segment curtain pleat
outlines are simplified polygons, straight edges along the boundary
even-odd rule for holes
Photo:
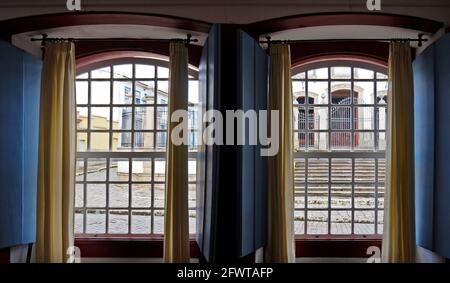
[[[279,151],[277,155],[269,158],[268,163],[270,175],[268,173],[268,232],[267,243],[265,251],[265,261],[269,263],[290,263],[295,262],[295,248],[293,224],[294,224],[294,186],[293,179],[294,173],[293,152],[293,138],[292,125],[293,121],[292,98],[291,67],[291,62],[290,49],[289,45],[279,44],[270,44],[269,95],[269,110],[279,110]]]
[[[75,131],[75,52],[73,43],[46,43],[41,85],[39,144],[38,179],[37,229],[36,250],[36,261],[43,263],[62,263],[67,262],[68,258],[67,252],[69,247],[73,246],[75,166],[75,152],[76,148]]]
[[[166,186],[165,211],[164,259],[164,261],[170,263],[184,263],[189,262],[190,258],[189,244],[188,199],[188,144],[174,145],[171,139],[172,132],[177,123],[171,122],[170,118],[175,111],[180,110],[188,111],[188,52],[184,43],[180,42],[171,42],[170,47],[170,68],[169,107],[168,120],[169,124],[167,137]],[[186,135],[189,133],[185,132],[182,134]],[[187,124],[187,120],[182,122]]]
[[[387,160],[386,173],[386,187],[384,221],[383,249],[382,256],[383,262],[396,263],[409,263],[415,261],[415,251],[416,247],[415,238],[414,178],[414,115],[413,78],[411,58],[411,51],[409,43],[394,42],[390,45],[389,68],[388,118],[387,150],[386,155]]]

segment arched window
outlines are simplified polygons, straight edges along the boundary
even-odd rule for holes
[[[385,170],[387,82],[386,70],[377,66],[348,61],[304,65],[293,70],[294,144],[295,142],[295,232],[299,235],[373,235],[382,234],[383,220]]]
[[[165,160],[169,82],[168,62],[163,60],[130,58],[113,60],[94,64],[80,69],[76,81],[77,127],[77,161],[75,231],[76,235],[134,235],[163,234],[164,224],[165,172],[166,167]],[[197,133],[196,106],[198,102],[198,71],[190,67],[189,96],[189,121],[190,137],[189,184],[190,232],[195,233],[195,195],[196,167],[193,153],[196,149]]]

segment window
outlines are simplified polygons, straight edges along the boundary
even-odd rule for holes
[[[76,81],[77,125],[77,149],[75,232],[77,236],[123,235],[129,236],[144,235],[160,235],[164,234],[165,158],[168,99],[168,62],[160,60],[140,59],[121,60],[101,63],[79,71]],[[189,169],[189,217],[190,232],[195,233],[195,222],[196,194],[195,190],[196,174],[195,152],[197,140],[192,138],[189,145],[190,150]],[[196,117],[198,98],[198,89],[197,72],[190,68],[189,103],[190,118]],[[196,136],[195,121],[189,120],[190,134]]]
[[[302,67],[293,72],[294,141],[295,147],[295,234],[308,236],[327,235],[373,235],[382,234],[384,199],[387,101],[387,77],[384,70],[375,66],[357,65],[351,62]]]

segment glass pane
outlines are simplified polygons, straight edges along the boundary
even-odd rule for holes
[[[328,96],[329,98],[328,91],[328,82],[319,82],[309,81],[308,84],[308,103],[311,104],[328,104]]]
[[[293,75],[292,79],[305,79],[305,72],[303,72]]]
[[[352,128],[351,122],[352,120],[352,111],[351,107],[331,107],[331,122],[331,129],[334,130],[351,130]]]
[[[357,79],[373,79],[374,77],[374,71],[372,71],[367,69],[359,68],[354,68],[354,78]]]
[[[102,81],[100,82],[96,81],[92,81],[94,82],[91,82],[91,104],[110,104],[110,95],[111,91],[110,82],[106,82]]]
[[[309,138],[307,139],[308,145],[308,149],[311,150],[320,150],[325,151],[323,150],[328,150],[328,133],[320,132],[322,133],[315,132],[313,133],[308,133],[306,136]],[[301,136],[299,137],[304,139],[305,135]]]
[[[137,81],[135,87],[136,93],[135,100],[135,104],[139,105],[142,104],[154,104],[155,100],[155,82],[153,81]]]
[[[331,187],[331,207],[334,208],[351,208],[352,206],[352,185],[350,184],[332,184]]]
[[[386,74],[380,73],[377,72],[377,79],[388,79],[388,76]]]
[[[106,68],[102,68],[91,71],[91,78],[94,79],[106,79],[111,77],[111,68],[109,67],[104,67]]]
[[[87,151],[88,139],[88,134],[86,133],[77,132],[76,137],[77,135],[77,148],[78,152],[85,152]]]
[[[154,220],[153,233],[156,234],[164,234],[164,211],[162,210],[155,210],[154,213]]]
[[[388,90],[388,82],[386,81],[382,81],[384,82],[377,82],[377,100],[378,104],[386,104],[388,99],[387,100]]]
[[[377,227],[378,231],[377,231],[379,235],[382,235],[383,233],[384,213],[384,211],[378,211],[378,223]]]
[[[169,69],[165,67],[158,67],[157,70],[157,74],[158,78],[168,78],[169,76]]]
[[[116,158],[112,158],[111,160],[110,158],[110,163],[109,180],[112,181],[128,182],[129,178],[129,163],[128,159],[125,158],[121,159]]]
[[[331,78],[334,79],[351,79],[351,68],[349,67],[332,67],[331,70]]]
[[[83,159],[77,159],[76,166],[76,181],[84,181],[85,174],[84,170],[85,166],[84,161]]]
[[[106,177],[107,163],[105,158],[93,159],[92,158],[87,160],[87,181],[95,181],[97,182],[102,181],[106,181]]]
[[[159,182],[165,182],[165,176],[166,164],[165,160],[155,160],[154,163],[154,181]]]
[[[137,208],[148,208],[152,206],[152,202],[151,197],[152,193],[151,186],[150,184],[132,184],[132,207]]]
[[[135,135],[135,140],[134,151],[139,152],[143,152],[154,151],[154,135],[153,133],[145,132],[136,132]]]
[[[308,182],[317,183],[326,183],[329,181],[328,176],[328,159],[324,158],[320,159],[319,159],[312,158],[308,159]]]
[[[87,210],[86,217],[86,233],[91,234],[104,234],[106,231],[106,210]]]
[[[76,77],[76,79],[88,79],[88,73],[87,72],[82,74],[81,74]]]
[[[133,76],[133,65],[131,64],[127,64],[123,65],[117,65],[113,66],[114,74],[114,78],[123,79],[132,78]]]
[[[74,232],[76,234],[80,234],[84,233],[83,226],[84,228],[84,214],[80,211],[77,210],[75,214]]]
[[[84,207],[84,185],[82,184],[76,184],[75,199],[75,207]]]
[[[308,79],[328,79],[328,68],[320,68],[318,69],[309,70],[307,73],[308,77]]]
[[[86,206],[89,207],[96,207],[94,208],[101,207],[106,207],[106,185],[104,184],[87,184],[86,191],[86,198],[87,202]]]
[[[168,103],[168,96],[169,88],[168,81],[158,81],[158,85],[157,100],[157,104],[163,104],[163,105]]]
[[[154,128],[154,107],[136,107],[135,110],[135,123],[134,128],[136,131],[141,130],[153,130]],[[161,122],[160,119],[158,122],[162,123]],[[159,111],[158,114],[160,114]]]
[[[109,222],[108,233],[113,234],[126,234],[128,233],[129,221],[129,211],[127,210],[110,210],[109,213]]]
[[[340,82],[332,81],[331,84],[331,99],[332,99],[331,103],[334,104],[339,105],[343,105],[352,104],[352,99],[351,82]]]
[[[134,234],[150,234],[151,232],[151,211],[149,210],[137,210],[131,212],[131,233]]]
[[[308,184],[307,201],[307,207],[310,208],[328,208],[328,184]]]
[[[294,213],[294,228],[295,234],[304,234],[305,232],[305,220],[304,211],[297,211],[297,209]]]
[[[194,210],[189,210],[189,233],[192,234],[196,234],[196,211]]]
[[[375,182],[375,159],[355,159],[355,163],[354,168],[355,169],[354,176],[354,180],[357,184],[362,182],[367,183],[371,183]]]
[[[188,102],[191,103],[197,104],[199,101],[199,82],[196,80],[191,80],[189,81]]]
[[[293,103],[296,104],[305,104],[306,85],[304,81],[293,81],[292,85],[293,97]]]
[[[328,130],[328,126],[329,122],[328,117],[328,108],[326,107],[310,107],[312,106],[308,107],[308,113],[307,117],[308,123],[308,129],[311,130]],[[302,119],[305,114],[300,112],[298,116]]]
[[[131,104],[132,102],[132,82],[130,81],[114,81],[113,86],[113,103],[116,104]]]
[[[140,158],[136,159],[137,158],[133,159],[132,168],[132,181],[136,181],[143,182],[151,181],[152,173],[152,160],[150,159]]]
[[[308,211],[307,214],[307,234],[328,234],[328,211]]]
[[[131,130],[132,122],[132,108],[130,107],[113,107],[113,120],[112,122],[114,131],[115,130]]]
[[[360,104],[374,104],[374,83],[372,82],[354,82],[354,90],[353,95],[354,93],[354,99],[355,103]]]
[[[355,216],[354,223],[354,233],[356,234],[360,234],[371,235],[375,233],[375,229],[374,222],[375,215],[374,211],[355,211],[354,218]]]
[[[109,133],[104,133],[93,132],[90,136],[91,144],[91,148],[90,146],[91,151],[109,151]]]
[[[188,207],[191,209],[195,209],[197,205],[196,202],[196,184],[189,184],[188,187]]]
[[[350,150],[352,146],[352,134],[348,132],[334,132],[332,133],[331,134],[331,144],[330,146],[332,150]]]
[[[110,184],[109,187],[109,207],[116,208],[124,208],[129,207],[129,188],[128,184]]]
[[[354,119],[355,123],[354,126],[354,130],[373,130],[375,126],[373,125],[375,124],[374,117],[374,108],[372,107],[355,107],[354,110],[354,115],[355,115]]]
[[[372,132],[362,132],[364,133],[358,132],[360,133],[355,133],[354,148],[356,150],[370,150],[370,151],[374,150],[374,133]]]
[[[297,183],[301,182],[305,182],[305,159],[296,159],[295,162],[295,166],[294,173],[295,171],[294,178],[294,182]]]
[[[77,130],[86,130],[88,127],[88,107],[77,107]]]
[[[90,126],[91,130],[109,130],[110,128],[110,108],[108,107],[91,107],[90,124],[91,122]]]
[[[382,132],[380,133],[378,133],[378,150],[384,151],[385,149],[386,151],[386,146],[387,142],[386,137],[386,133]]]
[[[379,107],[377,113],[377,117],[378,129],[381,130],[386,130],[387,128],[387,108],[385,107]]]
[[[372,184],[356,184],[354,189],[355,207],[358,208],[375,208],[375,186]]]
[[[197,165],[196,160],[192,160],[192,159],[188,161],[188,181],[191,182],[196,182],[196,172],[197,168],[196,167]]]
[[[76,84],[76,104],[88,104],[88,93],[89,95],[88,88],[88,82],[86,81],[77,81]]]
[[[386,164],[386,160],[384,159],[378,159],[378,182],[383,183],[385,182]]]
[[[305,208],[305,185],[303,184],[295,184],[295,208],[297,209],[301,208]]]
[[[155,208],[164,208],[165,204],[165,184],[154,184],[154,202],[153,204]]]
[[[341,159],[333,158],[331,162],[331,181],[334,183],[348,183],[352,182],[352,159]]]
[[[155,76],[155,66],[151,65],[147,65],[137,64],[135,65],[136,77],[137,78],[154,78]]]
[[[132,149],[132,134],[129,132],[115,132],[113,133],[112,150],[114,152],[127,151],[131,151]]]
[[[332,234],[339,235],[347,235],[351,234],[352,212],[350,211],[331,211],[331,229],[330,233]]]

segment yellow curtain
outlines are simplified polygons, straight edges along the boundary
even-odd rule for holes
[[[279,151],[277,155],[269,158],[268,191],[268,232],[267,245],[265,251],[265,261],[269,263],[290,263],[295,262],[295,248],[293,224],[294,224],[294,188],[293,177],[294,173],[293,152],[293,138],[292,125],[293,121],[292,98],[291,67],[291,62],[290,49],[289,45],[279,44],[270,44],[270,51],[269,92],[269,110],[279,110]]]
[[[390,45],[389,68],[388,118],[386,185],[383,245],[382,262],[397,263],[407,263],[415,261],[415,218],[414,195],[414,132],[413,79],[410,47],[409,43],[394,42]]]
[[[36,250],[36,261],[43,263],[62,263],[67,262],[67,251],[73,244],[75,163],[75,151],[76,147],[75,132],[75,66],[74,45],[70,43],[47,43],[45,49],[45,55],[43,67],[41,86],[40,113],[39,146],[38,177],[37,231]]]
[[[168,117],[169,124],[167,138],[167,156],[165,214],[164,260],[169,263],[184,263],[189,262],[190,258],[189,243],[188,201],[188,144],[175,145],[171,139],[172,132],[177,123],[171,122],[170,118],[176,110],[188,110],[188,52],[184,42],[171,42],[170,47],[170,66],[169,109]],[[189,133],[183,132],[184,136]],[[187,121],[183,121],[187,126]]]

